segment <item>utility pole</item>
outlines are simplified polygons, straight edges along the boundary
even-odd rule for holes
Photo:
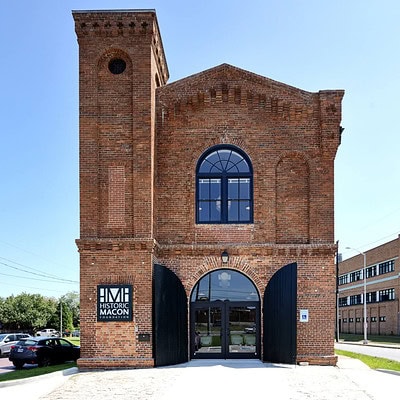
[[[338,344],[339,340],[339,333],[340,328],[339,321],[339,263],[341,260],[341,255],[339,252],[339,241],[337,241],[336,244],[336,249],[337,247],[336,254],[336,336],[336,341]]]
[[[62,307],[62,301],[60,301],[60,337],[62,337],[62,331],[63,333],[62,326],[62,320],[63,316]]]

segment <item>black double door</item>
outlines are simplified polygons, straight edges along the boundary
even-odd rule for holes
[[[259,302],[241,301],[236,302],[232,301],[221,301],[199,301],[191,303],[191,358],[221,358],[225,359],[234,358],[260,358],[260,307]]]

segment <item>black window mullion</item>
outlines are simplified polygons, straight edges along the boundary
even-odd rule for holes
[[[228,183],[226,174],[222,174],[224,175],[221,178],[221,221],[222,223],[226,223],[228,219],[227,210],[228,207],[227,204],[228,191],[227,186]]]

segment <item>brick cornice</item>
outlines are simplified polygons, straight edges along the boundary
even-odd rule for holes
[[[149,239],[143,238],[85,238],[83,239],[77,239],[76,242],[78,249],[80,253],[87,251],[144,251],[153,252],[157,244],[155,240],[150,238]]]
[[[166,83],[169,77],[169,73],[155,10],[127,10],[81,11],[77,10],[72,12],[75,23],[75,30],[79,43],[93,37],[96,42],[100,38],[122,38],[126,44],[126,37],[144,37],[148,35],[151,37],[151,44],[154,51],[155,58],[157,59],[162,77],[162,81]]]
[[[254,256],[313,256],[328,255],[333,253],[338,249],[335,243],[295,244],[281,244],[267,243],[249,244],[247,243],[223,244],[159,244],[155,239],[135,238],[85,238],[76,240],[77,247],[79,252],[90,251],[122,251],[137,250],[156,252],[158,257],[173,256],[202,256],[219,255],[223,250],[227,250],[231,256],[238,256],[250,254]]]
[[[160,244],[156,246],[156,251],[159,257],[170,256],[201,256],[218,255],[226,249],[231,256],[251,255],[254,256],[294,256],[298,257],[305,256],[317,256],[333,254],[337,250],[336,243],[302,244],[284,244],[262,243],[257,244],[236,243],[231,245],[227,244],[225,245],[221,244],[213,245],[214,244],[186,245],[182,244],[178,245]]]

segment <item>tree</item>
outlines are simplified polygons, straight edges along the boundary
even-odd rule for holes
[[[31,332],[47,326],[47,322],[55,312],[57,305],[56,299],[46,298],[39,294],[31,294],[23,293],[17,296],[10,296],[6,298],[1,308],[1,318],[4,329],[21,330]]]
[[[48,325],[52,327],[56,327],[55,330],[60,331],[60,335],[67,331],[71,331],[74,329],[73,324],[72,312],[69,306],[61,301],[60,301],[57,306],[55,313],[51,317],[48,322]],[[61,313],[62,315],[62,327],[60,326],[61,318]],[[61,311],[62,308],[62,312]]]
[[[73,327],[78,328],[80,324],[80,302],[79,293],[77,292],[68,292],[68,293],[62,296],[60,300],[65,304],[68,305],[68,306],[72,313],[72,321]]]
[[[60,307],[62,307],[62,329],[61,334],[67,329],[71,331],[79,327],[80,319],[80,313],[79,294],[76,292],[69,292],[57,300],[53,298],[47,298],[39,294],[29,294],[25,293],[15,296],[10,296],[6,298],[0,298],[0,329],[22,331],[33,333],[38,330],[44,328],[53,328],[58,331],[60,328]]]

